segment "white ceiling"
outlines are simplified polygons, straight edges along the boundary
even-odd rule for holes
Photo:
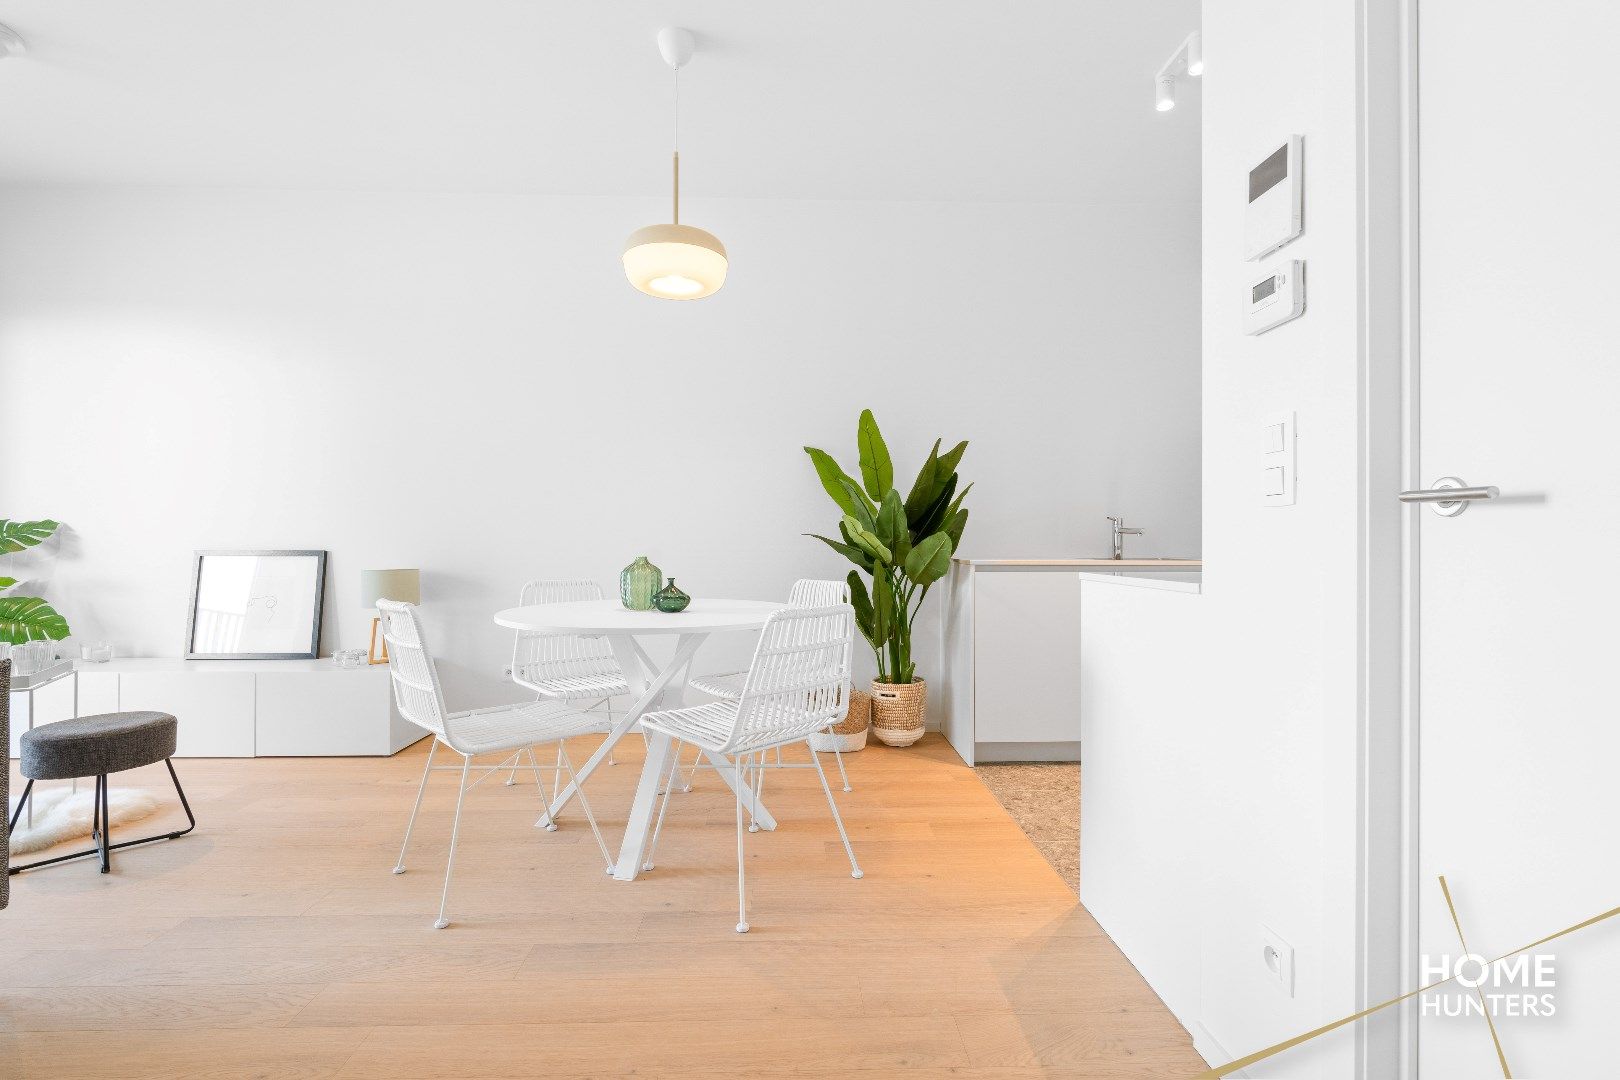
[[[906,200],[1073,201],[1197,199],[1198,90],[1186,87],[1179,109],[1162,115],[1152,108],[1152,74],[1198,20],[1198,0],[802,0],[569,0],[0,0],[0,19],[29,41],[29,55],[0,61],[0,183],[112,183],[647,195],[667,189],[672,77],[658,56],[653,37],[661,25],[687,25],[698,38],[698,54],[682,76],[683,189],[691,196]]]

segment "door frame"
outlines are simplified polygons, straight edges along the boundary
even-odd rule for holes
[[[1358,705],[1355,999],[1360,1010],[1415,989],[1419,972],[1417,925],[1419,667],[1419,518],[1395,499],[1400,490],[1420,486],[1419,287],[1418,0],[1357,0],[1355,7],[1356,60],[1358,364]],[[1417,1077],[1417,1011],[1413,1001],[1356,1025],[1356,1075],[1367,1080]]]

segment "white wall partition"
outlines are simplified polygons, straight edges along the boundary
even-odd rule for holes
[[[0,513],[68,522],[49,592],[81,635],[112,638],[123,655],[175,655],[181,647],[190,552],[198,548],[314,546],[331,550],[325,647],[363,647],[369,622],[353,604],[362,567],[421,566],[424,614],[436,627],[452,697],[506,700],[507,636],[489,621],[535,575],[593,575],[608,585],[633,556],[646,553],[693,595],[779,598],[796,578],[843,573],[836,558],[799,533],[832,530],[837,520],[799,447],[810,443],[852,460],[857,412],[875,406],[902,469],[913,469],[935,435],[973,440],[962,472],[975,482],[966,553],[1008,557],[1105,553],[1110,513],[1147,528],[1137,552],[1198,554],[1197,178],[1186,177],[1184,201],[1077,205],[694,200],[689,215],[727,239],[733,271],[723,292],[699,303],[656,302],[630,288],[618,263],[623,235],[662,210],[662,199],[93,187],[0,189],[0,364],[11,453],[0,487]],[[391,451],[414,455],[409,484],[390,466]],[[744,640],[712,666],[746,662]],[[404,529],[396,509],[416,507]]]

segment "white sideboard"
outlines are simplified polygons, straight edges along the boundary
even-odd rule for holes
[[[179,720],[177,757],[388,756],[428,734],[400,717],[395,708],[386,665],[343,670],[328,660],[184,660],[164,658],[130,658],[102,664],[78,664],[77,716],[112,711],[151,710],[173,713]]]
[[[1080,761],[1081,597],[1080,572],[1119,572],[1174,577],[1202,568],[1198,560],[1154,559],[955,559],[946,580],[940,693],[943,734],[967,764],[1004,761]]]
[[[70,668],[59,672],[53,671],[34,676],[14,677],[10,694],[10,726],[8,755],[16,758],[19,753],[19,740],[22,733],[37,726],[79,716],[75,680]]]

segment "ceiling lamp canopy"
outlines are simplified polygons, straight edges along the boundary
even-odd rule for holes
[[[729,263],[723,244],[708,231],[680,223],[679,182],[679,71],[694,53],[694,39],[688,30],[667,27],[658,34],[659,52],[676,74],[675,110],[676,118],[672,178],[673,182],[672,223],[644,226],[631,234],[624,245],[623,262],[627,278],[634,287],[652,297],[679,300],[701,299],[718,291],[724,283]]]

